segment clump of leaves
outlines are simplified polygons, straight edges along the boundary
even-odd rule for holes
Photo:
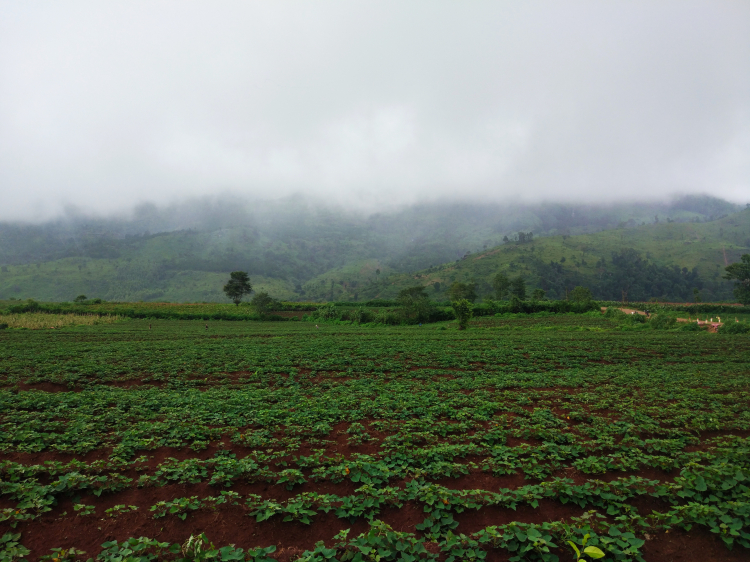
[[[49,562],[76,562],[84,560],[88,560],[84,556],[86,552],[75,548],[64,549],[60,548],[51,548],[52,553],[50,554],[44,555],[39,558],[40,561]]]
[[[115,518],[119,515],[132,512],[137,510],[139,507],[131,505],[127,506],[122,504],[118,504],[104,511],[106,515],[111,518]],[[92,506],[86,506],[89,507],[94,507]]]
[[[22,533],[5,533],[0,539],[0,562],[11,562],[15,560],[20,560],[31,552],[19,542]]]
[[[578,546],[572,541],[568,540],[567,543],[574,549],[576,556],[576,562],[586,562],[585,555],[593,559],[603,558],[605,554],[602,550],[594,546],[586,546],[591,534],[586,533],[582,540],[581,549],[579,550]]]

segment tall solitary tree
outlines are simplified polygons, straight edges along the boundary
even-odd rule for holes
[[[250,294],[253,290],[247,273],[242,271],[235,271],[230,273],[230,279],[223,288],[223,290],[228,298],[230,298],[238,307],[244,296]]]
[[[593,300],[593,295],[589,288],[580,286],[576,286],[571,292],[569,296],[570,300],[577,302],[587,302]]]
[[[740,262],[733,263],[726,267],[724,279],[735,280],[734,294],[739,302],[746,305],[750,304],[750,254],[742,254]]]
[[[510,281],[504,273],[500,272],[495,275],[493,279],[492,284],[497,300],[504,300],[507,294],[508,290],[510,286]]]
[[[527,295],[526,292],[526,286],[525,281],[520,275],[510,281],[510,285],[509,290],[512,296],[513,296],[520,300],[526,300]]]

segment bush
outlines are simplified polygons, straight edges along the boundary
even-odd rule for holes
[[[0,323],[0,330],[5,329],[7,329],[9,327],[7,323]]]
[[[664,314],[660,314],[651,318],[649,322],[650,326],[654,329],[670,329],[675,327],[677,322],[675,318],[668,316]]]
[[[606,311],[604,315],[607,318],[618,320],[623,320],[626,316],[624,312],[622,312],[619,308],[609,307]]]
[[[580,286],[576,286],[570,294],[570,300],[577,302],[587,302],[593,300],[593,296],[589,288]]]
[[[387,325],[396,325],[400,324],[402,319],[401,315],[396,312],[392,310],[383,310],[376,315],[374,320],[375,322]]]
[[[326,305],[322,306],[312,313],[312,317],[323,320],[333,320],[341,318],[341,312],[337,309],[335,305],[331,304]]]
[[[750,325],[742,323],[735,322],[731,322],[725,324],[718,329],[718,333],[727,334],[745,334],[750,333]]]
[[[473,308],[471,302],[467,299],[460,299],[455,302],[452,305],[455,315],[458,321],[460,330],[466,329],[468,323],[472,316]]]
[[[625,316],[629,322],[633,323],[634,324],[644,324],[648,321],[647,320],[646,316],[640,314],[635,313],[631,314],[625,314]]]
[[[362,324],[373,322],[376,316],[371,312],[362,307],[360,307],[355,309],[346,311],[342,314],[342,319]]]
[[[690,322],[680,327],[681,331],[692,332],[697,332],[702,330],[700,326],[699,326],[697,322]]]

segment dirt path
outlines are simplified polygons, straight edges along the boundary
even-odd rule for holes
[[[619,308],[619,310],[620,310],[626,314],[633,314],[633,313],[646,316],[645,312],[633,309],[627,308]],[[605,313],[607,309],[607,307],[601,307],[601,313]]]

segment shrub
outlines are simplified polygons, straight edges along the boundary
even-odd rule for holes
[[[375,316],[375,322],[387,325],[397,325],[401,323],[401,316],[397,312],[390,310],[383,310]]]
[[[317,318],[323,320],[333,320],[341,318],[341,312],[337,309],[335,305],[331,304],[327,304],[317,309],[313,314],[313,318]]]
[[[576,286],[570,294],[570,300],[577,302],[587,302],[593,300],[593,296],[589,288],[580,286]]]
[[[647,322],[647,319],[645,315],[637,314],[638,313],[634,313],[632,314],[627,314],[625,315],[628,322],[635,324],[643,324]]]
[[[609,307],[605,313],[605,317],[619,320],[623,320],[626,316],[624,312],[617,308]]]
[[[670,329],[676,327],[676,319],[672,317],[668,316],[664,314],[660,314],[651,318],[649,322],[650,326],[654,329]]]
[[[468,323],[472,316],[473,307],[470,301],[466,299],[461,299],[452,303],[453,310],[458,321],[460,330],[466,329]]]
[[[718,329],[718,332],[724,334],[743,334],[750,333],[750,325],[742,323],[735,322],[731,322],[725,324]]]
[[[348,315],[350,320],[359,324],[368,323],[372,322],[375,318],[374,314],[367,310],[362,307],[360,307],[348,313]]]

